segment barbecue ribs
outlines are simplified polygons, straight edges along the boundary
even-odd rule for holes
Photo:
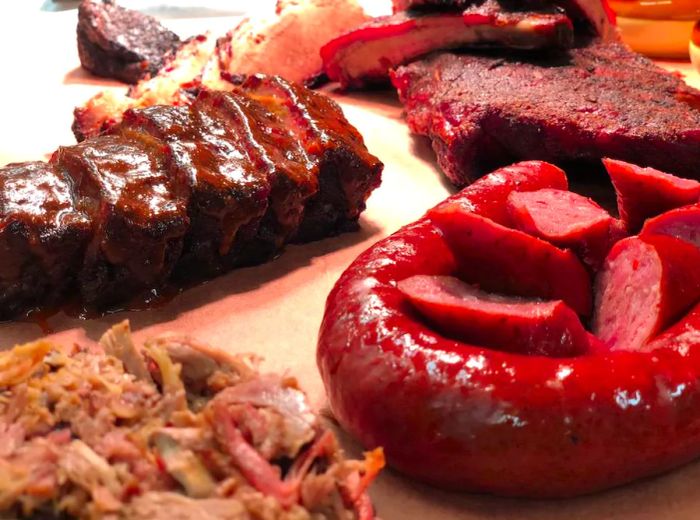
[[[380,182],[382,164],[368,152],[358,131],[347,122],[338,106],[330,99],[277,77],[254,76],[232,92],[203,91],[190,106],[159,106],[130,110],[109,133],[58,150],[48,163],[13,164],[0,169],[0,298],[0,317],[9,318],[29,309],[55,303],[69,289],[77,287],[83,304],[98,311],[157,290],[174,278],[180,281],[210,277],[238,266],[263,262],[278,254],[285,243],[308,241],[354,228],[369,194]]]
[[[544,54],[435,54],[393,72],[393,81],[405,106],[408,122],[413,132],[429,136],[445,174],[457,185],[462,185],[499,166],[522,160],[537,159],[553,162],[590,161],[606,157],[615,158],[693,178],[700,176],[697,166],[700,156],[700,92],[686,85],[681,78],[666,72],[620,43],[595,40],[587,45],[564,52]]]

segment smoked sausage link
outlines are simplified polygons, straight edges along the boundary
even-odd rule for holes
[[[608,159],[602,159],[611,179],[617,195],[618,210],[621,218],[625,223],[630,233],[637,233],[641,228],[645,220],[669,210],[697,202],[700,197],[700,182],[693,180],[681,178],[652,168],[644,168],[618,160]]]
[[[526,192],[549,188],[563,190],[568,190],[568,183],[566,175],[563,170],[551,164],[540,161],[525,161],[508,166],[495,171],[479,179],[464,190],[449,198],[444,204],[455,204],[460,206],[466,211],[480,215],[502,225],[512,227],[512,221],[506,204],[508,196],[513,192]]]
[[[657,349],[666,348],[674,349],[678,351],[688,350],[695,347],[700,344],[700,304],[698,304],[684,317],[660,335],[643,347],[644,351],[652,351]]]
[[[566,497],[594,492],[668,470],[700,456],[700,347],[693,341],[680,348],[672,348],[673,341],[652,351],[624,349],[568,357],[530,356],[488,348],[445,337],[427,324],[397,284],[415,275],[454,276],[464,264],[432,220],[425,217],[382,240],[359,256],[345,271],[329,295],[319,335],[317,359],[332,410],[342,426],[368,448],[383,446],[390,464],[398,470],[432,484],[455,489],[526,497]],[[442,205],[458,204],[502,225],[510,225],[505,202],[511,191],[533,191],[544,188],[567,189],[551,182],[554,168],[520,166],[486,176]],[[642,241],[651,247],[654,258],[660,257],[656,243]]]
[[[515,228],[547,241],[559,247],[572,249],[580,259],[594,270],[598,270],[617,237],[616,230],[612,229],[615,219],[605,210],[592,200],[576,193],[564,190],[552,189],[545,189],[532,192],[512,192],[508,198],[508,209]]]
[[[576,314],[562,301],[549,301],[533,300],[486,293],[454,277],[417,275],[398,282],[398,287],[410,300],[420,314],[427,318],[438,330],[448,336],[465,342],[528,355],[539,355],[562,357],[581,355],[589,350],[588,334]]]

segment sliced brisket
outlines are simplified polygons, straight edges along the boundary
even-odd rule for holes
[[[395,70],[393,81],[405,106],[409,125],[413,131],[430,137],[442,168],[455,185],[463,185],[495,167],[520,160],[535,159],[557,162],[598,160],[603,157],[615,158],[694,178],[700,176],[697,166],[700,154],[700,92],[688,86],[677,76],[664,71],[647,59],[628,50],[622,43],[594,41],[587,46],[549,55],[436,54]]]

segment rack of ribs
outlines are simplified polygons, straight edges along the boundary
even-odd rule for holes
[[[57,305],[69,290],[76,290],[84,307],[102,310],[157,290],[174,280],[178,283],[212,277],[236,267],[264,262],[278,254],[286,243],[311,241],[355,228],[370,192],[379,185],[383,164],[367,151],[360,133],[345,119],[340,108],[330,99],[277,77],[252,76],[231,92],[202,91],[192,104],[184,106],[155,106],[127,111],[121,122],[102,135],[57,150],[48,163],[37,162],[9,165],[0,169],[0,317],[11,318],[31,309]]]

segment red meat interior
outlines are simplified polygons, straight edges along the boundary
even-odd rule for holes
[[[487,261],[470,266],[471,273],[450,273],[473,287],[467,291],[451,282],[444,284],[442,294],[434,290],[427,303],[424,297],[430,290],[420,295],[407,296],[427,326],[439,334],[483,347],[520,353],[555,356],[605,352],[615,350],[640,350],[665,331],[659,327],[671,327],[670,323],[661,323],[662,292],[669,290],[664,284],[663,265],[653,245],[635,239],[633,246],[614,248],[602,268],[587,266],[593,271],[591,278],[595,297],[594,316],[589,323],[584,315],[581,324],[594,334],[588,334],[588,347],[583,349],[540,349],[535,345],[523,346],[511,338],[513,344],[503,345],[503,340],[509,336],[501,331],[493,332],[494,324],[500,320],[504,329],[535,330],[534,315],[556,301],[537,295],[525,298],[511,287],[490,287],[490,279],[482,285],[479,281],[479,273],[493,270]],[[594,203],[580,204],[581,196],[572,192],[553,205],[547,195],[547,189],[540,193],[515,193],[515,199],[527,200],[528,204],[543,205],[537,227],[554,237],[563,229],[571,230],[580,225],[595,223],[600,217],[600,208]],[[677,236],[688,243],[700,244],[700,207],[684,219],[678,217],[672,224],[662,223],[656,226],[659,234]],[[610,207],[615,195],[606,187],[587,185],[582,187],[586,196],[592,196],[614,215],[616,211]],[[548,324],[545,316],[544,323],[552,330],[561,330],[562,318],[558,317]],[[453,312],[456,306],[479,310],[466,315]],[[453,248],[459,265],[461,259],[460,253]],[[541,336],[533,335],[531,341],[542,341]],[[435,314],[441,312],[446,315],[440,317]]]
[[[529,210],[528,215],[532,218],[535,229],[539,230],[542,236],[556,238],[564,238],[577,232],[584,227],[604,224],[610,216],[598,206],[579,194],[560,190],[543,189],[535,192],[513,192],[509,198],[509,203],[514,209]]]
[[[453,277],[447,276],[424,276],[418,275],[399,282],[399,288],[419,311],[427,319],[442,333],[464,342],[522,354],[566,357],[586,352],[588,348],[588,336],[575,313],[561,301],[544,301],[513,297],[484,292]]]
[[[597,293],[596,304],[596,318],[593,323],[593,331],[603,342],[611,346],[642,345],[654,332],[655,321],[649,317],[660,305],[661,288],[660,284],[662,267],[653,247],[642,242],[634,242],[625,247],[619,255],[608,261],[610,268],[603,270],[598,278],[597,284],[601,291]],[[599,320],[599,316],[606,317]]]

